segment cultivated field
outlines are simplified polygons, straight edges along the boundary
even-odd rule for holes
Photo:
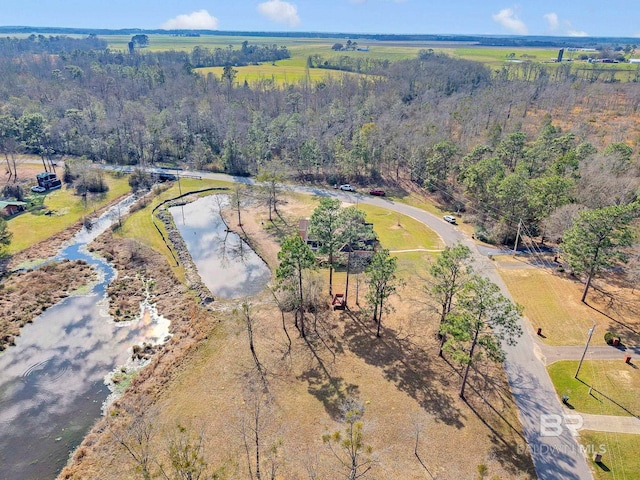
[[[369,52],[355,51],[335,52],[330,48],[336,43],[345,43],[347,38],[302,38],[205,35],[198,37],[182,37],[155,34],[149,36],[149,45],[147,49],[151,51],[163,51],[170,50],[191,51],[196,45],[210,49],[234,47],[238,49],[245,40],[252,44],[285,45],[291,53],[291,59],[253,66],[234,67],[239,71],[237,82],[272,81],[277,84],[291,84],[303,79],[314,81],[321,81],[328,76],[342,75],[342,72],[320,69],[311,69],[307,73],[306,62],[309,55],[321,54],[325,60],[335,59],[342,56],[368,58],[393,61],[416,57],[420,50],[430,49],[458,58],[481,62],[493,70],[497,70],[502,66],[517,67],[521,62],[543,63],[553,71],[560,65],[554,62],[562,45],[555,48],[511,47],[497,47],[477,46],[469,42],[382,41],[353,38],[360,47],[367,47]],[[572,60],[571,68],[574,73],[586,78],[595,70],[601,79],[608,79],[620,82],[636,81],[640,74],[639,66],[626,63],[612,64],[587,63],[576,58],[583,53],[565,51],[564,60]],[[103,36],[111,49],[128,51],[127,44],[132,37],[123,35]],[[198,69],[203,74],[211,73],[219,76],[222,72],[222,67]]]

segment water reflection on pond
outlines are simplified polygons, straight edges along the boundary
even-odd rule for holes
[[[107,263],[88,254],[82,247],[111,224],[131,202],[127,201],[96,224],[90,233],[83,229],[60,254],[59,258],[82,259],[95,266],[102,278],[87,295],[70,297],[50,308],[21,330],[15,345],[0,354],[0,478],[6,480],[54,478],[66,462],[70,451],[77,446],[101,412],[101,406],[110,392],[104,381],[105,375],[128,359],[131,345],[145,341],[159,342],[168,334],[168,323],[164,323],[160,329],[158,322],[141,321],[128,324],[115,324],[109,316],[105,290],[115,273]]]
[[[271,273],[264,261],[236,234],[227,232],[226,227],[220,218],[219,208],[228,205],[228,197],[223,195],[211,195],[182,206],[176,206],[169,209],[174,221],[184,240],[203,282],[215,296],[230,299],[254,295],[260,292],[270,279]]]

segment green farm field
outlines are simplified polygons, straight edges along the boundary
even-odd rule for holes
[[[307,78],[311,81],[321,81],[329,76],[333,78],[343,76],[343,72],[319,69],[310,69],[307,74],[306,61],[309,56],[317,54],[328,60],[345,56],[372,58],[383,60],[396,61],[415,57],[421,49],[431,49],[457,58],[480,62],[493,70],[505,65],[515,65],[519,62],[545,63],[548,68],[555,69],[559,65],[551,62],[557,58],[559,48],[503,47],[477,46],[471,43],[461,42],[438,42],[384,41],[353,38],[360,47],[368,47],[368,52],[355,51],[335,52],[331,47],[336,43],[346,43],[346,38],[300,38],[221,35],[204,35],[197,37],[180,37],[168,35],[152,34],[149,38],[148,51],[165,51],[169,50],[190,51],[197,46],[205,47],[210,49],[231,47],[238,48],[245,40],[253,44],[274,44],[288,47],[292,58],[278,62],[236,68],[238,71],[237,82],[273,81],[278,84],[290,84]],[[613,64],[592,64],[582,61],[572,62],[572,71],[582,77],[589,78],[592,70],[597,70],[601,80],[622,82],[635,81],[640,73],[637,65],[631,65],[627,63]],[[127,51],[127,44],[131,37],[127,35],[104,36],[110,49]],[[211,73],[218,76],[223,72],[221,67],[198,69],[204,75]],[[576,52],[565,52],[565,59],[577,56]]]
[[[353,73],[334,70],[313,68],[309,69],[303,66],[287,65],[281,62],[271,64],[253,65],[234,68],[238,71],[236,78],[236,83],[243,84],[245,81],[250,84],[264,81],[279,85],[285,85],[295,83],[307,79],[312,82],[321,82],[329,78],[337,79],[346,76],[350,76],[359,75]],[[223,67],[209,67],[197,69],[200,74],[205,75],[212,74],[218,77],[222,76]]]

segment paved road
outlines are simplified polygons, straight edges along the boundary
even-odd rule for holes
[[[535,343],[538,355],[541,361],[546,365],[563,360],[580,360],[584,351],[584,346],[550,346],[536,340]],[[640,346],[626,346],[622,347],[604,346],[589,346],[585,358],[587,360],[618,360],[622,362],[627,354],[632,357],[632,362],[640,362]]]
[[[582,423],[581,429],[603,432],[619,433],[638,434],[640,431],[640,417],[624,416],[596,415],[581,413],[580,415]],[[572,414],[572,410],[566,409],[567,414]]]
[[[575,439],[568,428],[563,428],[562,433],[557,436],[541,436],[541,416],[546,415],[555,415],[559,418],[563,418],[563,409],[544,365],[534,353],[534,341],[530,333],[531,329],[521,320],[523,335],[516,346],[505,346],[506,355],[505,368],[512,392],[519,410],[520,418],[535,467],[538,478],[542,480],[588,480],[593,478],[585,457]],[[322,188],[297,186],[286,187],[294,191],[324,196],[332,196],[351,203],[365,203],[380,206],[409,216],[432,228],[448,246],[460,241],[473,251],[476,271],[488,277],[501,288],[504,295],[511,298],[507,289],[491,260],[479,252],[476,244],[457,228],[438,217],[420,209],[383,198]],[[180,175],[251,184],[255,183],[252,179],[205,172],[195,172],[183,171]]]

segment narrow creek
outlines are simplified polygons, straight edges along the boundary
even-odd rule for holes
[[[209,195],[187,204],[169,208],[175,224],[184,240],[193,261],[203,282],[216,298],[232,299],[255,295],[264,289],[271,277],[271,273],[266,263],[236,234],[228,231],[220,216],[219,210],[229,205],[228,195]]]
[[[107,229],[127,211],[135,199],[131,197],[122,201],[100,217],[89,231],[83,228],[55,258],[83,259],[95,267],[99,274],[99,280],[87,294],[70,296],[46,311],[22,329],[14,347],[9,348],[0,354],[0,478],[7,480],[54,479],[66,462],[70,452],[77,446],[101,413],[101,406],[111,392],[105,383],[105,376],[116,367],[126,363],[131,353],[132,345],[144,342],[161,342],[168,334],[168,322],[156,316],[144,315],[140,321],[118,324],[109,316],[106,289],[116,273],[106,261],[87,252],[85,246]]]

